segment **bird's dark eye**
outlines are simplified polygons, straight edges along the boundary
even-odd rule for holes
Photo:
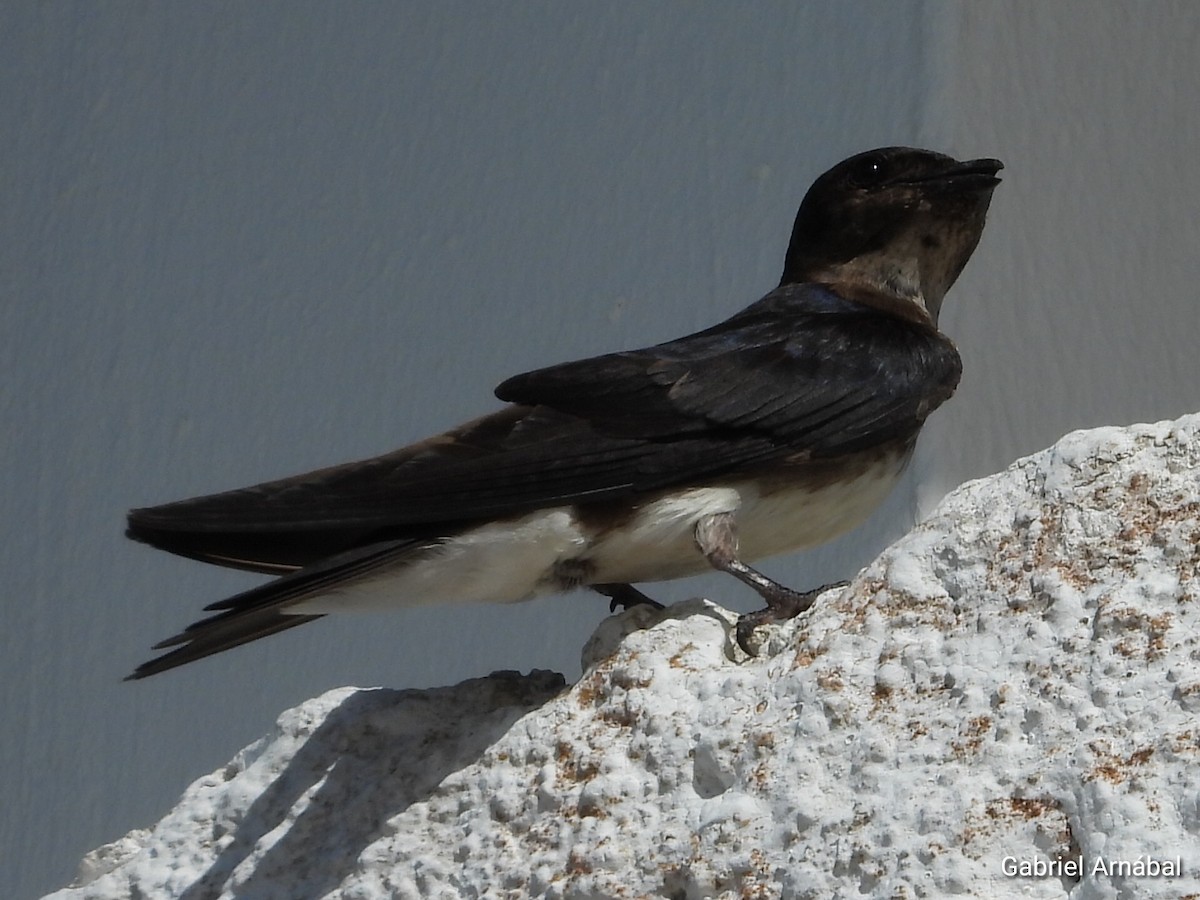
[[[873,156],[857,160],[846,173],[846,182],[850,187],[859,188],[870,188],[884,183],[892,177],[892,166],[888,160],[877,156]]]

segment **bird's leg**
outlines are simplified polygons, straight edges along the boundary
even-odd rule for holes
[[[736,626],[736,638],[739,645],[751,656],[755,655],[749,645],[749,641],[758,625],[790,619],[808,610],[821,593],[832,588],[844,586],[846,582],[824,585],[811,591],[799,592],[777,582],[744,563],[737,557],[738,543],[734,518],[731,513],[719,513],[700,519],[695,528],[695,543],[713,567],[734,577],[751,587],[766,601],[767,606],[763,609],[741,615]]]
[[[619,607],[625,610],[637,605],[648,605],[656,609],[664,609],[663,604],[657,602],[629,584],[617,583],[591,584],[593,590],[610,598],[610,612],[616,612]]]

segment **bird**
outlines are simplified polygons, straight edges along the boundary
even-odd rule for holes
[[[751,567],[750,562],[824,543],[861,523],[891,490],[911,456],[925,418],[953,394],[963,369],[955,344],[937,328],[940,306],[980,239],[1002,162],[988,157],[964,161],[919,148],[885,147],[850,156],[815,179],[797,211],[778,287],[713,327],[653,346],[556,364],[506,379],[495,390],[501,409],[387,454],[234,490],[128,512],[128,537],[189,559],[276,576],[270,581],[204,607],[211,614],[153,647],[165,652],[137,667],[128,679],[141,679],[338,612],[456,602],[512,602],[587,586],[623,607],[651,600],[635,586],[718,569],[757,591],[766,606],[739,617],[735,638],[751,654],[756,628],[806,612],[823,589],[795,591]]]

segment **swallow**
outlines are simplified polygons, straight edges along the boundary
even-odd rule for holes
[[[899,480],[926,417],[952,395],[961,375],[961,357],[937,325],[941,303],[979,243],[1001,162],[987,157],[964,162],[924,149],[888,147],[854,155],[820,176],[805,195],[796,215],[779,287],[718,325],[666,343],[554,365],[509,378],[494,390],[502,409],[385,455],[235,490],[129,512],[128,537],[190,559],[277,576],[273,580],[204,608],[213,614],[154,646],[166,652],[138,667],[129,679],[143,678],[337,612],[451,602],[511,602],[587,586],[623,605],[649,600],[633,585],[677,578],[716,568],[756,590],[767,606],[740,618],[735,636],[747,650],[756,627],[805,612],[821,590],[794,591],[749,566],[751,561],[824,543],[861,523]]]

